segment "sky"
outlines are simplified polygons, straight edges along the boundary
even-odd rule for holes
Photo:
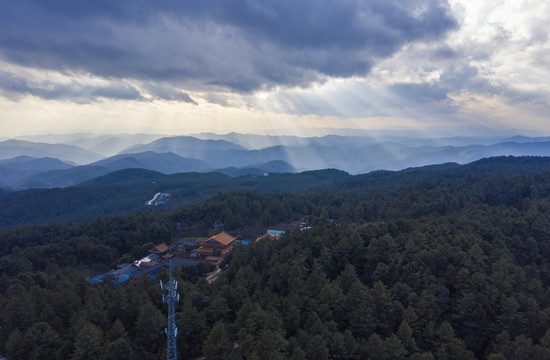
[[[414,131],[429,135],[473,135],[481,133],[539,135],[550,135],[550,0],[446,0],[362,0],[214,0],[192,1],[182,0],[148,1],[0,0],[0,137],[71,132],[187,134],[201,132],[226,133],[230,132],[309,135],[336,133],[341,129]]]

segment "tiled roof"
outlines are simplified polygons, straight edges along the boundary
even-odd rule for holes
[[[196,249],[195,248],[195,252],[200,253],[211,253],[215,250],[214,248],[200,247]]]
[[[230,235],[225,232],[222,232],[218,234],[213,236],[207,240],[205,241],[207,242],[211,240],[214,240],[219,243],[225,246],[226,246],[232,243],[232,242],[237,238]]]
[[[158,245],[154,248],[149,251],[151,252],[158,253],[162,253],[168,250],[169,248],[169,246],[164,243],[163,243],[159,245]]]

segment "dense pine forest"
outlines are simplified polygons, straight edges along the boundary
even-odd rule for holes
[[[10,359],[160,359],[166,356],[166,314],[160,287],[145,279],[137,284],[113,287],[109,281],[91,285],[87,278],[93,271],[142,257],[154,244],[171,241],[176,221],[208,231],[218,219],[235,235],[308,216],[312,226],[307,230],[290,229],[279,240],[263,240],[247,246],[236,245],[219,266],[225,269],[211,285],[203,277],[212,268],[204,263],[174,271],[182,298],[177,309],[179,359],[250,359],[550,359],[550,158],[495,158],[461,167],[453,164],[394,173],[382,172],[340,179],[310,191],[283,192],[253,191],[221,193],[201,203],[155,212],[139,212],[99,218],[84,223],[23,226],[0,231],[0,354]],[[166,281],[169,272],[162,271],[158,277]]]
[[[166,175],[157,172],[140,169],[128,169],[113,172],[72,187],[48,189],[35,189],[12,192],[3,192],[0,188],[0,229],[25,225],[58,222],[74,222],[91,221],[99,216],[105,216],[136,211],[153,211],[157,209],[143,205],[158,192],[168,192],[171,196],[163,208],[174,208],[186,205],[199,203],[219,193],[251,191],[272,192],[301,192],[336,182],[350,176],[345,172],[333,169],[302,172],[298,174],[276,173],[269,176],[254,176],[232,177],[216,172],[212,173],[189,173]]]

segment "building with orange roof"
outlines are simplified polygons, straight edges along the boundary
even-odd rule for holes
[[[227,254],[232,248],[236,239],[236,237],[230,235],[225,232],[220,232],[222,233],[217,234],[202,242],[200,247],[194,251],[199,257],[204,258],[208,256],[212,256],[216,250],[219,250],[221,255]]]
[[[153,249],[149,250],[149,252],[157,254],[160,254],[158,255],[165,253],[169,248],[169,247],[165,242],[154,247]]]

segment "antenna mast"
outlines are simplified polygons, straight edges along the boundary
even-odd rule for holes
[[[167,294],[163,294],[163,302],[168,305],[168,321],[167,328],[165,328],[165,332],[167,335],[167,360],[177,360],[176,343],[176,338],[178,330],[176,326],[175,309],[176,305],[179,301],[179,294],[177,294],[177,281],[174,280],[172,274],[172,266],[170,260],[170,278],[167,285],[163,287],[162,280],[160,284],[161,289],[165,290]]]

